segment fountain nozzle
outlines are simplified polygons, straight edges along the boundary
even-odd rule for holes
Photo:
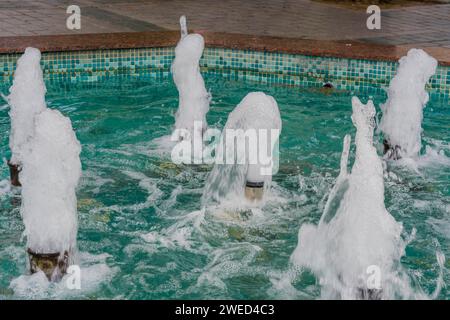
[[[60,281],[63,276],[67,273],[67,269],[69,265],[69,254],[67,250],[62,254],[58,252],[54,253],[37,253],[28,248],[27,253],[28,251],[30,266],[30,270],[32,274],[37,272],[40,270],[44,272],[49,281]]]
[[[19,165],[11,163],[9,159],[7,162],[10,172],[10,177],[11,185],[13,186],[20,187],[21,185],[21,184],[19,180],[19,172],[21,171],[21,167],[20,169]]]
[[[401,159],[400,152],[401,148],[397,145],[393,146],[387,139],[384,139],[383,142],[383,154],[387,156],[388,159],[397,160]]]
[[[248,200],[253,201],[258,201],[262,200],[263,195],[264,191],[264,182],[253,182],[247,181],[245,187],[245,196]]]

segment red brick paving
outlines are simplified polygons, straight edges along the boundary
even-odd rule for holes
[[[400,45],[414,45],[424,47],[443,47],[450,48],[450,4],[419,6],[382,10],[382,30],[367,30],[366,25],[367,14],[363,11],[352,10],[307,0],[223,0],[217,1],[207,0],[52,0],[0,0],[0,37],[15,36],[103,33],[178,30],[178,17],[183,14],[187,15],[189,27],[194,29],[217,32],[237,33],[262,36],[273,36],[303,39],[328,40],[354,40],[379,44]],[[69,4],[80,5],[82,30],[74,31],[66,29],[66,9]]]

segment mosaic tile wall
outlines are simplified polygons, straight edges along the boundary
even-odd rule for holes
[[[320,87],[325,82],[330,82],[338,89],[343,90],[365,92],[380,91],[388,85],[396,70],[398,64],[393,62],[317,57],[299,55],[216,48],[206,48],[201,61],[202,73],[213,74],[233,79],[243,79],[253,81],[287,85],[309,87]],[[42,64],[46,82],[66,85],[83,82],[95,82],[118,76],[126,78],[133,77],[158,78],[170,76],[170,66],[174,56],[174,48],[146,48],[144,49],[109,50],[46,53],[42,54]],[[440,66],[428,85],[428,89],[432,94],[448,98],[450,94],[450,67]],[[18,54],[0,55],[0,78],[2,82],[1,87],[10,86]]]

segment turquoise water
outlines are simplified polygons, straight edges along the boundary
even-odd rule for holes
[[[342,141],[345,134],[355,132],[351,119],[351,92],[337,92],[326,94],[316,89],[289,88],[209,77],[205,83],[214,96],[207,122],[213,127],[222,128],[229,113],[248,92],[258,90],[274,96],[280,108],[283,125],[280,143],[280,172],[273,178],[272,193],[260,216],[241,221],[228,221],[200,212],[200,199],[210,166],[175,166],[152,140],[170,134],[177,105],[177,92],[171,80],[109,81],[91,86],[48,87],[47,99],[49,107],[58,109],[71,119],[82,148],[83,175],[77,192],[79,221],[78,242],[80,262],[85,283],[78,292],[55,286],[42,291],[30,289],[30,284],[23,290],[12,290],[9,283],[26,272],[25,242],[21,237],[23,229],[19,211],[19,197],[7,190],[8,166],[2,162],[0,171],[0,299],[43,297],[47,298],[132,299],[314,299],[320,297],[320,286],[310,272],[295,273],[289,263],[289,258],[296,246],[299,227],[306,222],[317,223],[322,211],[324,198],[330,190],[338,173]],[[423,144],[444,152],[440,157],[424,157],[418,173],[406,168],[389,164],[387,169],[396,175],[386,176],[386,207],[396,220],[403,223],[406,237],[414,227],[418,230],[416,236],[407,248],[402,263],[415,289],[431,293],[435,288],[439,270],[435,255],[437,249],[450,257],[450,164],[450,108],[448,100],[432,99],[425,110]],[[0,107],[0,157],[8,158],[9,119],[6,108]],[[450,299],[450,291],[444,287],[438,298]],[[376,105],[385,100],[385,95],[374,95]],[[444,282],[450,285],[450,274],[444,269]],[[369,94],[359,94],[363,101],[367,100]]]

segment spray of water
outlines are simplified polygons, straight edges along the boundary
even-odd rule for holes
[[[207,126],[206,115],[209,109],[209,104],[211,98],[205,87],[204,81],[200,72],[199,62],[204,50],[204,40],[202,36],[198,34],[188,34],[185,15],[180,18],[181,34],[181,38],[175,49],[175,58],[171,68],[174,81],[179,93],[179,106],[176,114],[175,129],[174,135],[177,140],[189,140],[192,142],[197,139],[196,143],[201,146],[203,142],[202,135]],[[196,130],[200,132],[194,132],[194,122],[201,122],[201,124]]]
[[[42,72],[40,65],[41,54],[39,50],[34,48],[26,48],[25,53],[17,60],[17,67],[14,76],[13,84],[10,89],[10,94],[7,98],[10,108],[11,127],[10,140],[10,149],[12,153],[11,162],[13,164],[20,165],[23,160],[23,154],[28,140],[33,136],[34,124],[34,119],[36,115],[46,109],[45,95],[46,89],[43,79]]]
[[[21,165],[20,179],[22,183],[22,199],[21,212],[24,222],[28,248],[37,253],[51,253],[69,251],[75,249],[77,226],[76,203],[75,189],[81,174],[81,166],[79,156],[81,147],[72,129],[70,120],[62,115],[59,111],[47,109],[45,99],[46,89],[40,64],[41,54],[39,50],[34,48],[27,48],[24,53],[18,60],[13,83],[7,100],[11,107],[10,115],[11,121],[10,147],[12,152],[11,162]]]
[[[399,275],[399,259],[404,253],[405,242],[401,239],[402,225],[396,222],[386,209],[384,203],[384,188],[382,163],[373,144],[373,137],[375,109],[371,100],[365,106],[355,96],[352,100],[353,111],[352,120],[357,129],[356,138],[356,157],[350,175],[346,172],[350,141],[350,136],[344,138],[344,148],[341,164],[341,173],[327,203],[323,216],[318,226],[307,224],[301,226],[299,233],[299,243],[291,258],[293,264],[311,269],[320,280],[322,287],[322,295],[326,298],[356,299],[361,298],[394,298],[404,292],[408,286],[408,281]],[[331,203],[338,201],[335,213]],[[341,199],[335,199],[340,192],[342,195]]]
[[[281,130],[281,120],[278,106],[274,98],[261,92],[253,92],[248,94],[230,114],[227,121],[216,150],[216,164],[207,179],[202,199],[203,206],[211,202],[222,203],[226,203],[232,207],[239,206],[246,202],[243,197],[246,181],[250,181],[255,182],[260,181],[264,182],[265,191],[268,189],[272,178],[271,174],[261,175],[261,164],[249,164],[249,152],[251,152],[250,145],[243,149],[237,147],[238,143],[234,135],[238,132],[249,132],[248,130],[258,133],[260,129],[265,129],[269,131],[275,128],[276,136],[272,137],[268,136],[263,138],[268,138],[267,146],[273,146],[277,143],[279,133]],[[231,154],[231,162],[225,159]],[[273,147],[269,152],[272,158]],[[259,152],[262,150],[254,150],[254,152]],[[258,140],[258,149],[260,145]],[[240,162],[239,159],[245,159]],[[260,135],[257,139],[261,139]]]
[[[423,109],[428,101],[429,97],[425,87],[431,76],[435,73],[437,66],[437,61],[421,49],[411,49],[407,54],[399,60],[399,66],[395,77],[391,80],[388,92],[388,98],[385,104],[380,105],[383,112],[379,127],[383,134],[387,144],[391,150],[388,151],[388,157],[395,158],[412,158],[418,156],[421,148],[421,134],[422,130],[421,125],[423,117]]]
[[[75,190],[81,175],[81,165],[79,157],[81,149],[80,145],[71,126],[71,121],[56,110],[47,109],[35,117],[34,135],[30,140],[23,158],[23,166],[20,176],[22,183],[22,201],[21,212],[24,222],[28,248],[39,253],[69,252],[75,249],[77,229],[77,204]]]

